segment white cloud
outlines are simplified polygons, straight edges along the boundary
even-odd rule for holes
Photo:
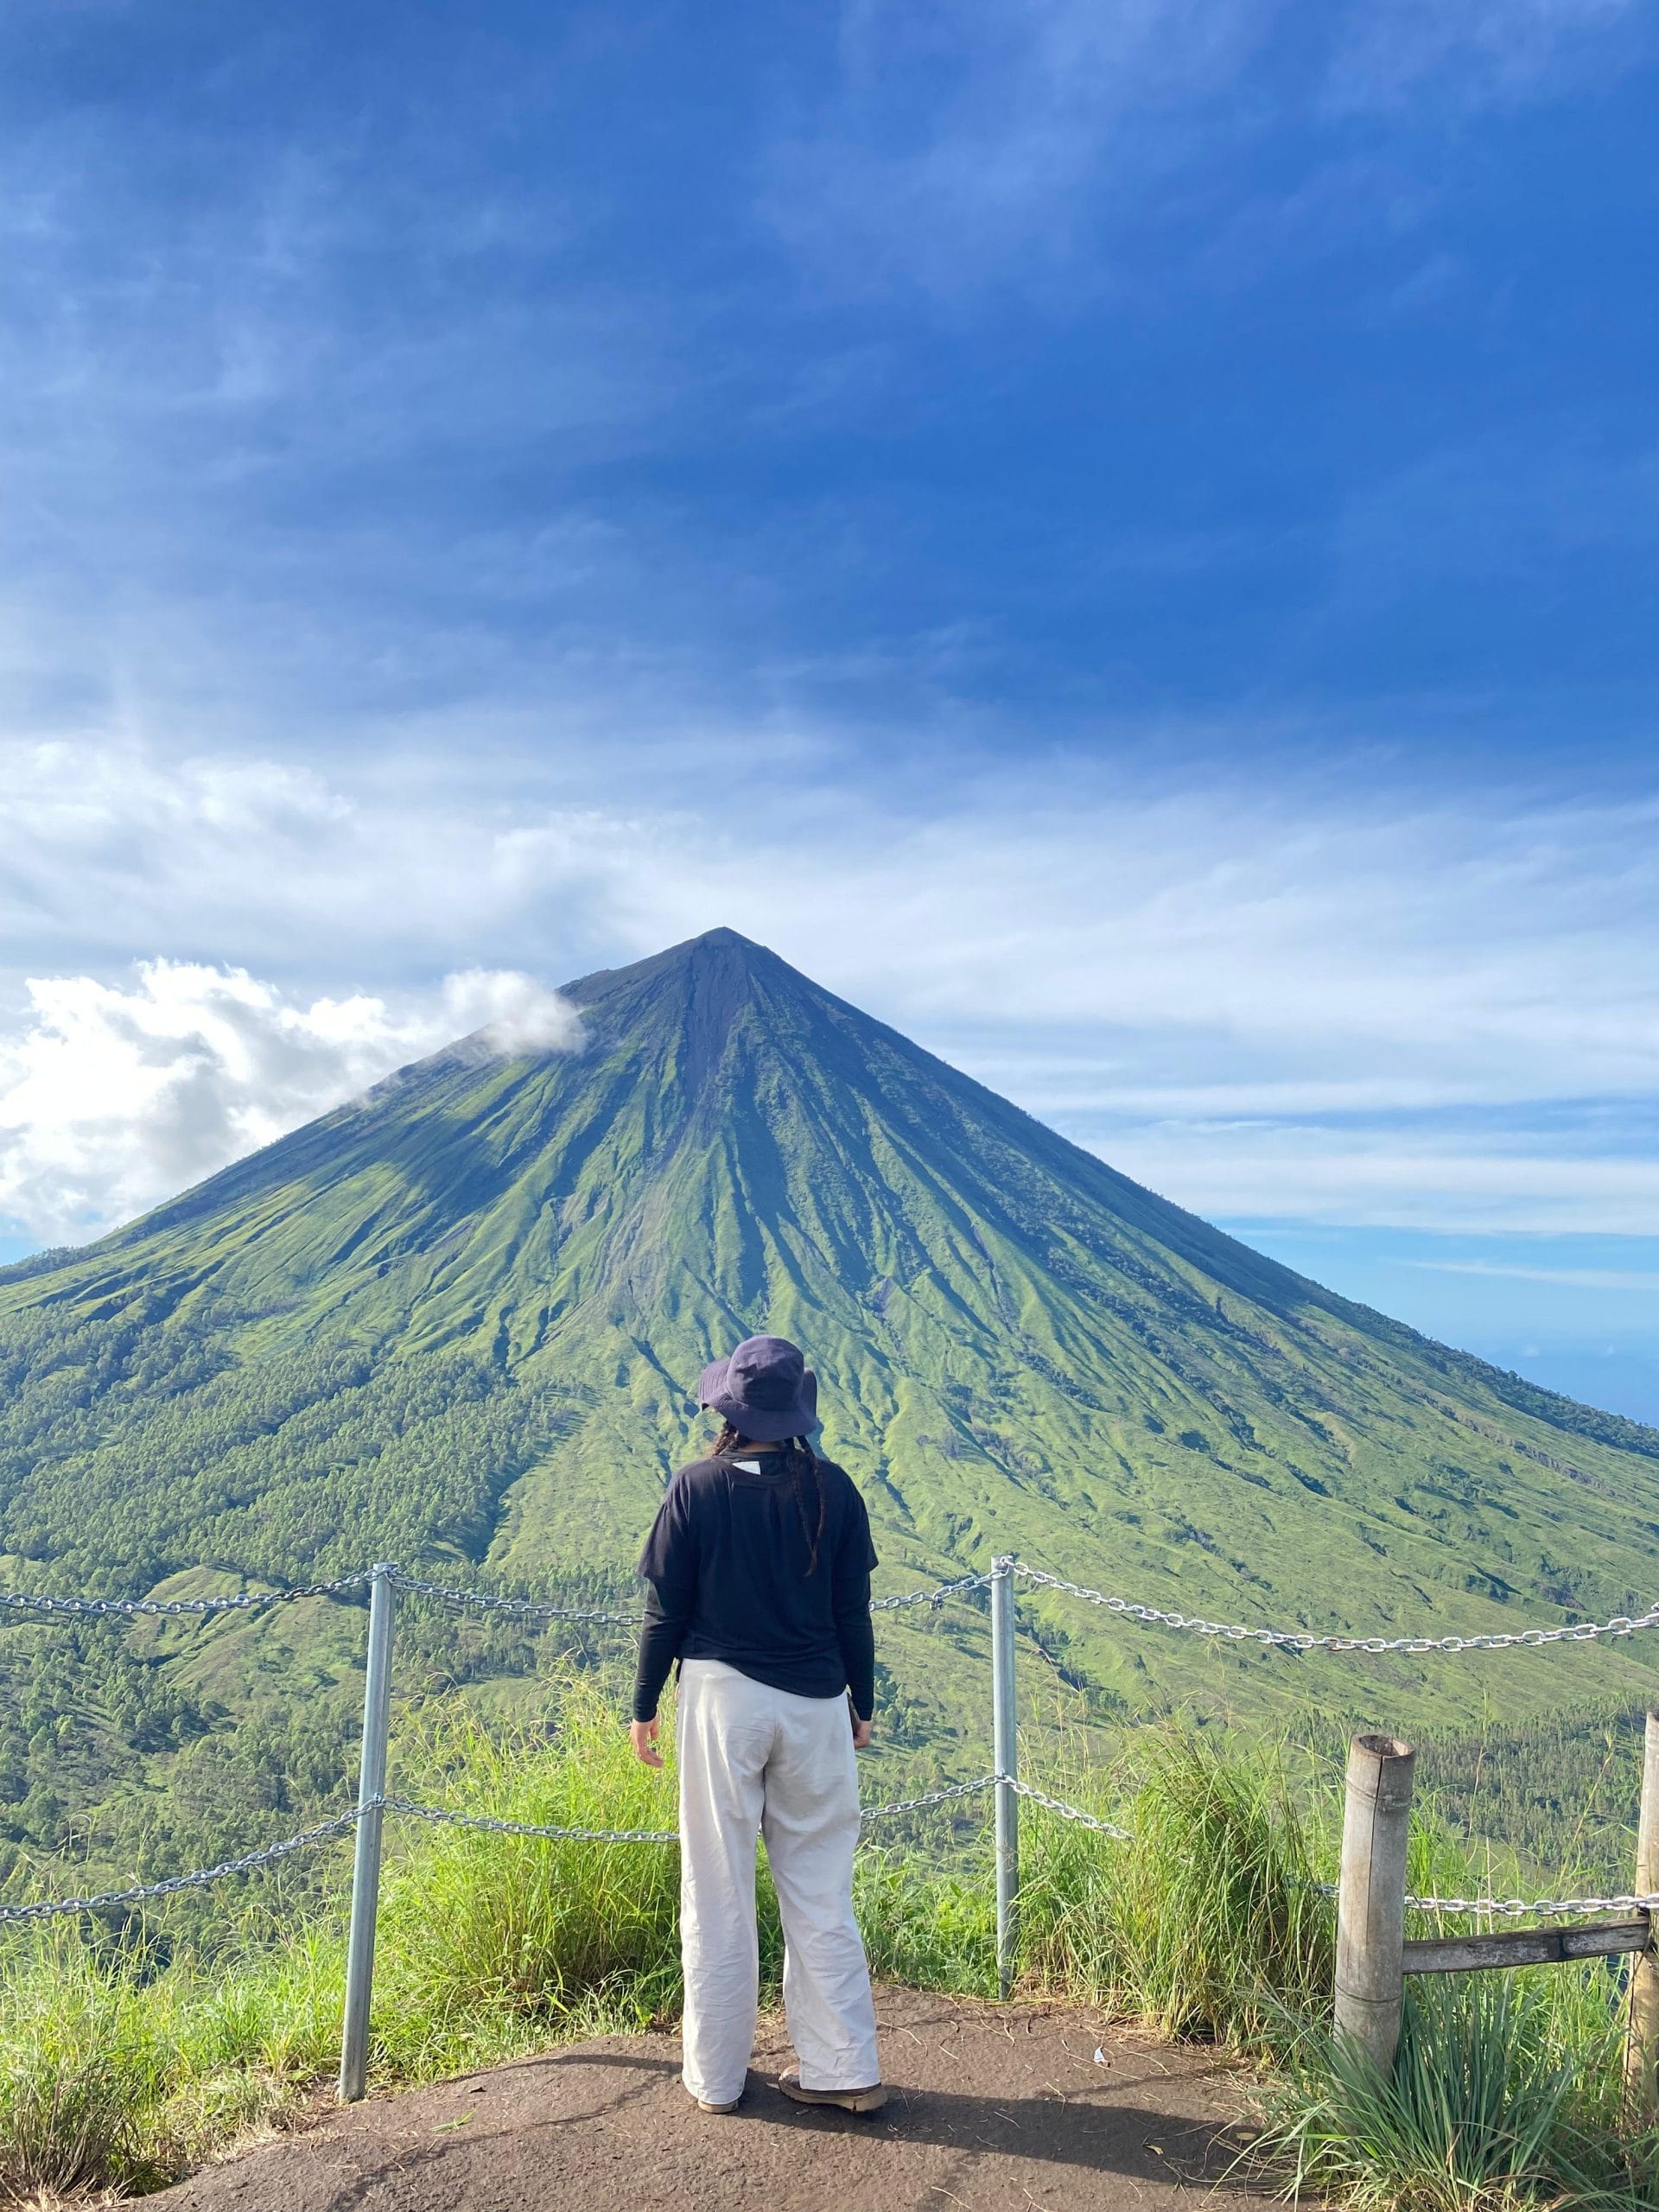
[[[1180,797],[1111,786],[1060,764],[1051,778],[1070,790],[1065,811],[1022,802],[1007,784],[963,791],[956,813],[870,844],[859,822],[833,860],[779,897],[779,947],[810,943],[862,989],[1046,1105],[1212,1116],[1279,1098],[1313,1112],[1659,1092],[1659,1006],[1651,987],[1659,894],[1651,808],[1544,807],[1488,793],[1489,810],[1380,800],[1358,776],[1350,789],[1260,791],[1243,776],[1193,777]]]
[[[444,977],[440,994],[441,1017],[447,1036],[467,1038],[493,1055],[509,1057],[541,1052],[573,1050],[581,1041],[580,1018],[570,1002],[521,973],[469,969]]]
[[[514,969],[555,980],[642,955],[728,923],[1198,1211],[1310,1220],[1613,1230],[1659,1218],[1652,1183],[1659,1116],[1659,857],[1654,802],[1565,804],[1484,783],[1476,801],[1416,802],[1357,759],[1336,778],[1259,779],[1192,757],[1132,779],[1058,752],[1005,775],[912,747],[874,779],[810,729],[789,731],[766,754],[774,775],[757,805],[753,738],[740,729],[569,753],[435,719],[401,759],[334,769],[211,755],[177,760],[142,747],[0,747],[8,833],[0,866],[0,929],[35,973],[76,976],[125,1000],[135,945],[174,962],[237,963],[292,1010],[356,1001],[366,978],[389,1007],[434,1008],[421,1046],[482,1024],[497,1011],[484,986],[430,982],[444,972]],[[95,1214],[160,1194],[156,1169],[111,1200],[83,1195],[29,1216]],[[253,1101],[268,1075],[236,1095],[247,1127],[208,1115],[216,1148],[262,1141]],[[41,1020],[14,970],[12,1029],[27,1039]],[[201,1173],[202,1154],[181,1143],[175,1181]]]
[[[314,766],[234,753],[170,757],[142,744],[0,741],[7,842],[0,856],[0,944],[23,948],[29,966],[76,969],[127,963],[135,950],[226,957],[283,975],[360,973],[365,954],[379,970],[432,975],[465,949],[495,966],[569,958],[569,973],[614,948],[616,926],[637,912],[646,932],[659,903],[655,885],[688,869],[704,823],[675,813],[662,797],[637,804],[611,791],[601,805],[563,794],[562,768],[518,756],[515,738],[467,726],[431,730],[428,744],[330,775]],[[614,785],[661,795],[680,763],[635,746],[618,766]]]
[[[126,1218],[350,1096],[401,1065],[471,1032],[479,1050],[506,1053],[572,1047],[580,1039],[576,1015],[569,1003],[522,975],[474,969],[447,976],[435,993],[396,1002],[365,994],[302,1001],[244,969],[162,959],[141,964],[130,986],[111,985],[86,976],[29,981],[27,1016],[18,1033],[0,1043],[0,1219],[46,1239],[78,1240]]]

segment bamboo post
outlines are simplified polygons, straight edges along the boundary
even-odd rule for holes
[[[371,1570],[371,1597],[353,1877],[338,2094],[341,2103],[359,2101],[365,2094],[377,1905],[380,1869],[391,1667],[394,1567],[383,1561]]]
[[[1659,1959],[1650,1948],[1635,1955],[1630,1974],[1629,2028],[1626,2048],[1625,2085],[1631,2120],[1641,2128],[1659,2120]],[[1634,1892],[1638,1896],[1659,1895],[1659,1711],[1647,1713]]]
[[[1019,1797],[1014,1784],[1017,1767],[1014,1617],[1012,1555],[995,1558],[990,1581],[993,1658],[994,1763],[997,1778],[995,1795],[996,1949],[1000,1992],[1004,2000],[1009,1996],[1014,1977],[1018,1929],[1019,1861],[1018,1857]]]
[[[1403,2010],[1404,1902],[1415,1752],[1410,1745],[1389,1736],[1363,1735],[1353,1738],[1349,1756],[1338,1897],[1335,1994],[1335,2031],[1363,2050],[1381,2073],[1390,2072],[1397,2051]]]

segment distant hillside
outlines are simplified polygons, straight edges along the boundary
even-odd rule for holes
[[[828,1443],[865,1485],[890,1589],[986,1562],[1001,1548],[1098,1586],[1211,1618],[1392,1630],[1477,1630],[1643,1608],[1659,1589],[1659,1433],[1553,1396],[1331,1294],[1165,1202],[733,931],[571,985],[587,1029],[580,1052],[493,1059],[474,1039],[428,1059],[100,1242],[0,1275],[0,1581],[141,1590],[189,1568],[294,1580],[383,1556],[536,1586],[555,1573],[619,1587],[669,1471],[700,1433],[686,1389],[709,1356],[761,1325],[805,1343],[820,1372]],[[1465,1664],[1455,1678],[1392,1664],[1263,1657],[1039,1607],[1051,1656],[1099,1712],[1301,1702],[1456,1719],[1488,1693],[1516,1707],[1643,1692],[1650,1675],[1636,1644]]]

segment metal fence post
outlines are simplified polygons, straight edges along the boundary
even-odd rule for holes
[[[1653,1950],[1651,1933],[1648,1949],[1636,1955],[1630,1974],[1629,2025],[1625,2067],[1625,2088],[1631,2121],[1644,2128],[1659,2118],[1659,1957]],[[1634,1893],[1639,1896],[1659,1894],[1659,1712],[1649,1711],[1646,1721]]]
[[[1018,1933],[1019,1863],[1019,1796],[1014,1786],[1017,1770],[1014,1558],[1005,1554],[994,1559],[990,1582],[993,1656],[994,1763],[997,1778],[995,1798],[996,1940],[999,1987],[1004,2000],[1009,1996],[1014,1976]]]
[[[1396,2055],[1403,2013],[1404,1905],[1415,1751],[1398,1738],[1362,1734],[1352,1738],[1348,1764],[1338,1897],[1335,1990],[1335,2031],[1364,2050],[1382,2074],[1390,2073]]]
[[[364,1715],[339,2089],[340,2102],[359,2101],[365,2094],[377,1907],[380,1871],[391,1664],[394,1566],[382,1561],[372,1568]]]

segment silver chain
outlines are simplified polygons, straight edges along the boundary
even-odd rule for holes
[[[611,1843],[679,1841],[677,1830],[613,1829],[524,1822],[432,1807],[392,1795],[336,1815],[299,1834],[205,1869],[98,1895],[15,1906],[0,1905],[0,1925],[18,1925],[58,1916],[159,1899],[266,1867],[297,1852],[320,1845],[351,1830],[365,1810],[378,1809],[437,1824],[535,1839]],[[1530,1917],[1659,1910],[1659,1894],[1532,1900],[1407,1895],[1406,1909],[1434,1914]],[[1133,1840],[1129,1832],[1018,1778],[990,1774],[906,1799],[861,1808],[863,1824],[923,1810],[983,1792],[1006,1780],[1016,1794],[1074,1823],[1120,1841]],[[1324,1894],[1334,1894],[1335,1885],[1321,1882],[1312,1885]]]
[[[961,1595],[976,1588],[988,1586],[991,1579],[988,1573],[976,1573],[932,1587],[874,1600],[869,1607],[872,1612],[905,1608],[926,1603],[938,1608],[947,1598]]]
[[[588,1621],[629,1627],[640,1625],[640,1614],[545,1604],[521,1597],[499,1595],[447,1586],[407,1575],[395,1569],[390,1578],[397,1588],[410,1593],[433,1598],[454,1608],[504,1611],[516,1617],[540,1620]]]
[[[993,1774],[943,1788],[917,1797],[862,1808],[860,1818],[865,1822],[899,1815],[969,1796],[995,1786],[997,1777]]]
[[[1132,1841],[1130,1833],[1118,1825],[1092,1815],[1019,1779],[1006,1777],[1015,1793],[1040,1805],[1065,1819],[1120,1841]]]
[[[610,1829],[556,1826],[513,1821],[427,1806],[399,1796],[389,1796],[383,1801],[385,1809],[433,1824],[477,1829],[491,1833],[553,1840],[574,1840],[600,1842],[677,1842],[678,1832],[646,1829]]]
[[[402,1797],[390,1796],[383,1801],[385,1809],[436,1824],[534,1838],[607,1842],[678,1842],[678,1831],[640,1829],[605,1829],[524,1822],[427,1806]],[[863,1822],[898,1815],[963,1798],[993,1786],[996,1777],[988,1776],[938,1789],[917,1797],[861,1809]]]
[[[1221,1623],[1135,1603],[1014,1560],[1011,1571],[1033,1585],[1076,1597],[1123,1618],[1233,1642],[1298,1650],[1421,1656],[1543,1646],[1623,1637],[1659,1625],[1659,1605],[1638,1617],[1617,1616],[1605,1622],[1447,1637],[1351,1636],[1284,1630]],[[96,1599],[0,1592],[0,1609],[73,1617],[205,1617],[354,1592],[373,1580],[372,1570],[362,1570],[327,1581],[225,1596],[166,1600],[153,1599]],[[400,1590],[435,1599],[454,1608],[502,1611],[529,1620],[589,1622],[632,1629],[643,1618],[637,1613],[575,1607],[460,1588],[408,1575],[393,1567],[387,1577]],[[976,1573],[931,1587],[871,1601],[871,1612],[931,1605],[990,1585],[991,1573]]]
[[[639,1627],[643,1617],[638,1613],[575,1608],[463,1589],[421,1580],[396,1572],[391,1578],[398,1589],[437,1599],[454,1608],[502,1611],[521,1618],[542,1620],[589,1621],[625,1627]],[[975,1573],[930,1588],[874,1600],[870,1605],[872,1613],[922,1605],[941,1605],[946,1599],[988,1585],[988,1574]]]
[[[1627,1896],[1535,1900],[1423,1897],[1408,1895],[1403,1901],[1408,1910],[1438,1913],[1516,1916],[1567,1915],[1580,1916],[1620,1910],[1648,1911],[1659,1907],[1659,1896]]]
[[[101,1895],[18,1906],[0,1906],[0,1924],[15,1924],[109,1907],[136,1904],[207,1885],[221,1878],[260,1869],[296,1852],[321,1844],[353,1828],[359,1817],[360,1808],[352,1808],[296,1835],[210,1867]]]
[[[1440,1638],[1335,1636],[1221,1624],[1130,1602],[1048,1573],[1017,1561],[1013,1571],[1032,1583],[1083,1599],[1120,1616],[1234,1642],[1287,1648],[1304,1651],[1403,1653],[1415,1656],[1584,1642],[1606,1636],[1621,1637],[1659,1625],[1659,1606],[1637,1618],[1617,1617],[1605,1623]]]
[[[118,1616],[203,1617],[228,1611],[248,1611],[308,1598],[331,1596],[361,1587],[372,1579],[368,1571],[360,1571],[327,1582],[217,1597],[170,1600],[146,1599],[104,1599],[0,1592],[0,1607],[78,1617]]]
[[[1616,1910],[1646,1911],[1659,1908],[1659,1895],[1537,1900],[1449,1897],[1407,1894],[1402,1902],[1407,1910],[1427,1913],[1488,1916],[1586,1916]],[[1306,1885],[1322,1895],[1333,1897],[1338,1893],[1336,1882],[1311,1882]]]

